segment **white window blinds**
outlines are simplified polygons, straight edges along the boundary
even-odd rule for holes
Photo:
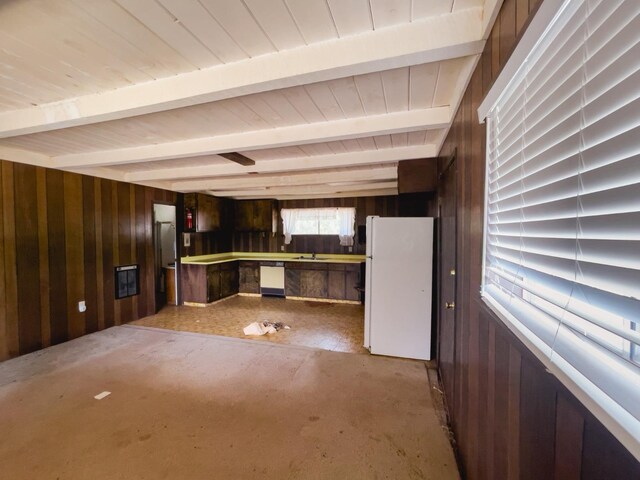
[[[606,0],[568,0],[488,114],[487,149],[487,198],[483,297],[543,357],[573,384],[603,421],[638,456],[640,436],[640,1]]]

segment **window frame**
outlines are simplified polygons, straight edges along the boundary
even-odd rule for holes
[[[309,236],[335,236],[339,235],[340,230],[338,225],[336,226],[337,228],[335,232],[325,233],[321,233],[320,230],[322,219],[321,217],[317,217],[316,224],[318,231],[317,233],[305,233],[291,232],[291,236],[311,235]],[[337,210],[338,207],[320,207],[316,208],[312,207],[306,208],[294,208],[289,210],[307,211],[314,210]]]
[[[293,236],[337,236],[341,246],[353,248],[356,232],[356,207],[349,206],[347,207],[338,206],[334,207],[324,207],[280,208],[280,216],[282,220],[283,229],[283,233],[285,237],[285,244],[289,244]],[[335,211],[335,217],[332,221],[337,220],[337,231],[328,233],[320,233],[322,216],[318,214],[317,223],[318,233],[295,232],[287,230],[287,223],[292,220],[285,218],[284,211],[290,212],[311,211],[324,211],[331,212]],[[294,219],[293,226],[297,223],[298,219]]]
[[[532,20],[491,89],[485,97],[477,111],[481,123],[486,122],[485,180],[483,196],[484,208],[480,294],[482,302],[524,345],[545,367],[551,373],[623,444],[636,459],[640,460],[640,432],[638,428],[638,419],[628,412],[601,390],[593,385],[586,377],[561,356],[550,357],[548,345],[544,342],[510,311],[505,308],[486,292],[487,250],[489,219],[489,175],[491,120],[489,114],[500,101],[512,79],[521,72],[527,58],[542,41],[552,25],[565,9],[570,8],[570,0],[545,0]],[[629,358],[637,365],[640,358],[640,347],[632,343],[629,349]],[[640,331],[640,323],[635,322],[635,331]]]

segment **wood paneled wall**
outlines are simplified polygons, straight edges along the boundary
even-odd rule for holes
[[[452,152],[457,151],[456,167],[457,199],[457,267],[454,376],[453,385],[446,385],[446,391],[454,391],[454,397],[446,400],[464,474],[468,479],[621,479],[640,478],[640,465],[620,443],[575,398],[483,304],[479,296],[481,278],[485,155],[485,127],[477,122],[477,108],[509,56],[528,20],[537,7],[538,0],[505,0],[500,13],[441,152],[441,169]]]
[[[317,208],[340,207],[356,207],[356,232],[358,225],[365,225],[366,217],[370,215],[389,216],[398,216],[399,212],[398,196],[379,196],[377,197],[367,197],[324,199],[294,200],[280,201],[278,208]],[[260,252],[280,252],[284,242],[282,230],[282,223],[279,216],[277,234],[245,232],[233,233],[233,251]],[[287,252],[315,253],[329,254],[334,253],[338,254],[349,253],[348,248],[340,246],[337,236],[298,235],[293,237],[292,242],[285,246]],[[365,245],[359,243],[357,233],[352,253],[365,254]]]
[[[154,254],[152,236],[152,203],[175,203],[175,194],[171,192],[0,160],[0,343],[0,361],[155,313],[154,282]],[[140,295],[116,301],[114,291],[114,265],[140,264]],[[86,301],[87,310],[83,313],[78,312],[78,303],[81,299]]]
[[[214,232],[207,232],[191,233],[191,245],[187,248],[180,241],[180,257],[193,256],[227,252],[232,251],[232,231],[216,231]]]

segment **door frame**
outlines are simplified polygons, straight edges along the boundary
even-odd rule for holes
[[[438,274],[437,338],[437,351],[436,355],[440,375],[447,404],[452,408],[455,395],[455,363],[456,353],[457,311],[455,307],[449,314],[445,309],[446,302],[452,301],[455,305],[457,290],[457,274],[452,281],[449,269],[457,269],[457,238],[458,234],[457,209],[457,166],[456,162],[457,148],[446,160],[444,167],[439,174],[439,182],[437,206],[439,223],[438,228],[437,266]],[[454,204],[447,207],[452,209],[453,215],[453,231],[454,239],[444,239],[445,230],[443,219],[443,195],[446,191],[447,198]],[[445,340],[448,341],[447,350],[451,352],[451,362],[442,362],[443,323],[443,322],[452,322],[452,337]],[[445,266],[443,252],[446,245],[451,247],[451,266]],[[450,298],[444,298],[445,282],[453,282]]]
[[[175,237],[174,238],[175,253],[176,257],[175,262],[175,277],[176,301],[178,298],[179,286],[178,277],[179,279],[178,270],[179,251],[178,236],[178,209],[175,203],[154,200],[152,203],[151,216],[151,225],[153,252],[153,269],[154,287],[153,291],[154,295],[154,307],[156,314],[164,306],[160,301],[162,297],[157,294],[160,290],[159,285],[159,277],[156,270],[157,262],[157,247],[156,242],[158,241],[156,231],[156,221],[155,206],[160,205],[172,207],[174,208]]]

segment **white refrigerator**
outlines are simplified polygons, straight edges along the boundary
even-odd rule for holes
[[[373,354],[427,360],[431,359],[431,330],[433,235],[434,218],[391,218],[368,216],[366,226],[365,324],[364,335],[364,346]]]

